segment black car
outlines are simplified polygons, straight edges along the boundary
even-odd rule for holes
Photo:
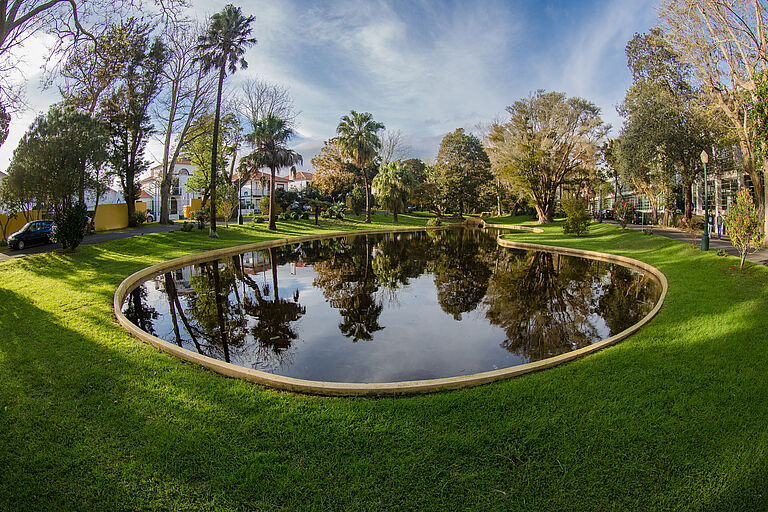
[[[36,244],[44,244],[53,243],[52,234],[54,223],[50,220],[30,221],[19,230],[8,237],[8,244],[11,249],[23,249],[28,246]]]

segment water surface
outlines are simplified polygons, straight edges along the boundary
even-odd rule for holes
[[[526,363],[571,351],[616,334],[640,320],[655,306],[660,290],[654,278],[618,265],[549,253],[506,249],[497,245],[494,230],[453,229],[441,231],[346,236],[251,252],[179,269],[146,281],[128,296],[123,308],[125,316],[146,331],[184,348],[239,365],[289,377],[340,382],[385,382],[467,375]]]

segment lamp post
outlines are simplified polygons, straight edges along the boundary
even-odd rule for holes
[[[708,205],[707,175],[708,155],[706,151],[702,151],[700,157],[704,167],[704,233],[702,237],[701,248],[702,251],[709,251],[709,228]]]

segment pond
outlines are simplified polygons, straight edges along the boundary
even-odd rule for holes
[[[126,297],[122,313],[144,331],[192,351],[245,367],[288,377],[329,382],[391,382],[467,375],[524,364],[572,351],[611,336],[640,321],[656,304],[662,289],[654,277],[616,264],[544,252],[508,249],[498,246],[494,230],[451,229],[434,231],[350,235],[255,251],[178,269],[145,281]]]

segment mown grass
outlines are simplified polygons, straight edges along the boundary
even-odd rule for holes
[[[670,293],[659,315],[640,333],[614,347],[554,369],[472,389],[406,398],[342,399],[293,395],[226,378],[162,354],[126,335],[115,323],[111,310],[112,293],[125,276],[149,264],[209,248],[313,232],[367,227],[357,220],[310,225],[307,221],[278,223],[280,231],[273,235],[254,225],[221,229],[222,238],[213,241],[200,232],[155,234],[79,248],[77,255],[50,253],[0,263],[0,510],[763,510],[768,509],[768,344],[764,316],[768,303],[768,269],[752,265],[742,274],[735,259],[694,251],[681,243],[597,224],[589,236],[578,239],[562,236],[559,226],[546,227],[544,234],[515,233],[514,239],[612,252],[632,256],[656,265],[669,277]],[[402,225],[416,225],[426,220],[403,216]],[[390,226],[379,216],[375,227]]]

